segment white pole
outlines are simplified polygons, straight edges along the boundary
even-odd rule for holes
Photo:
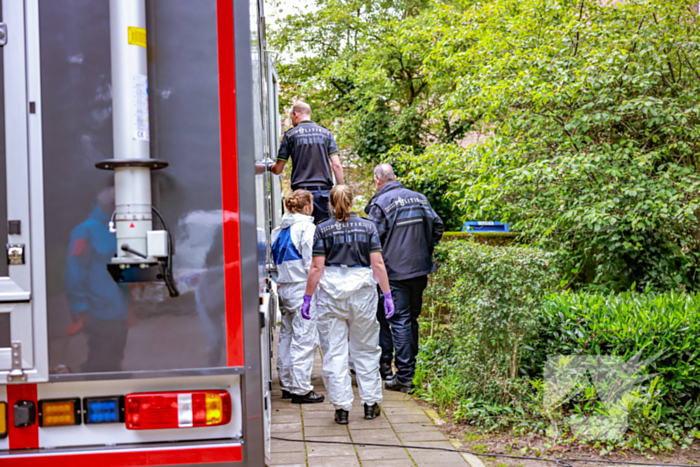
[[[110,21],[114,160],[150,160],[149,135],[148,84],[145,0],[110,0]],[[131,249],[147,255],[146,233],[152,229],[151,190],[150,167],[115,167],[115,214],[117,237],[118,262],[135,263],[147,262],[142,258],[121,249],[124,244]]]

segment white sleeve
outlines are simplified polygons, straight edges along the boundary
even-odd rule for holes
[[[316,227],[313,223],[309,223],[303,230],[302,235],[301,247],[301,251],[304,267],[307,273],[310,271],[312,260],[312,256],[314,239]]]
[[[271,233],[271,243],[270,247],[274,243],[281,230],[280,227],[276,227]]]

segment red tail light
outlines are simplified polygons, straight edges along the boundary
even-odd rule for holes
[[[219,390],[207,390],[203,391],[190,391],[139,393],[126,395],[125,405],[126,413],[125,420],[127,429],[138,430],[199,427],[224,425],[229,423],[231,419],[231,398],[228,392]]]

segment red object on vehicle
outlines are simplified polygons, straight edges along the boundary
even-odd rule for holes
[[[227,391],[219,390],[204,390],[202,391],[185,391],[140,393],[128,394],[125,399],[125,420],[127,429],[138,430],[185,428],[226,425],[231,421],[231,397]]]

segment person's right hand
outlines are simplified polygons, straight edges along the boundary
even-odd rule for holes
[[[302,318],[309,320],[311,319],[310,310],[310,308],[312,296],[308,295],[309,294],[304,294],[302,307],[301,310],[301,314]]]

